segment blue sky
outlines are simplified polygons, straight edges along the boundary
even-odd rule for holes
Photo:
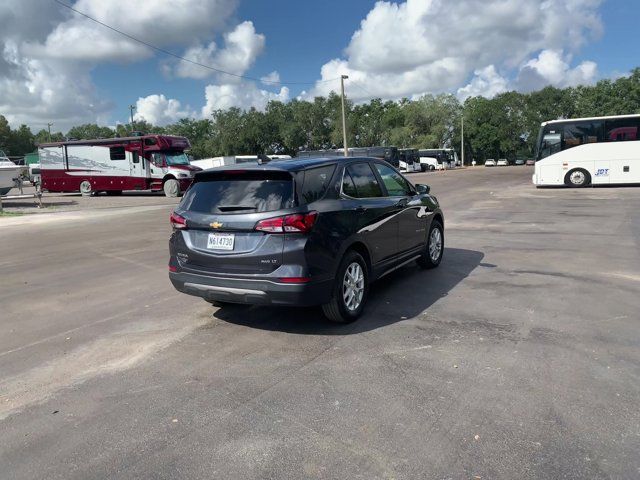
[[[303,2],[292,0],[276,0],[272,2],[260,0],[241,1],[236,17],[239,21],[252,20],[257,31],[266,35],[266,49],[246,75],[258,78],[275,70],[279,72],[282,80],[310,82],[309,88],[317,78],[320,67],[329,59],[340,56],[361,21],[374,5],[376,1],[362,0],[328,0]],[[113,120],[127,121],[128,107],[139,98],[162,91],[167,97],[178,98],[185,103],[196,106],[204,102],[204,88],[206,81],[186,79],[166,80],[159,71],[157,58],[133,65],[106,65],[97,68],[94,75],[96,86],[113,100],[116,106],[114,114]],[[293,93],[298,94],[306,86],[291,86]],[[126,78],[127,90],[113,87],[122,85],[121,78]]]
[[[162,125],[184,116],[205,117],[214,109],[233,106],[263,108],[269,99],[287,100],[302,95],[304,99],[327,93],[340,83],[314,83],[348,73],[347,94],[357,102],[376,96],[386,98],[417,97],[425,93],[450,92],[463,99],[471,95],[491,96],[510,89],[526,91],[552,84],[559,87],[593,83],[599,79],[621,75],[640,65],[634,53],[640,39],[636,24],[638,0],[548,0],[481,0],[382,2],[359,0],[290,1],[286,0],[179,0],[185,6],[177,11],[172,0],[68,0],[77,9],[172,52],[243,75],[258,78],[275,71],[282,81],[305,81],[308,85],[268,85],[216,75],[178,65],[176,61],[117,35],[47,0],[7,0],[0,8],[0,29],[3,33],[4,57],[0,59],[0,110],[13,124],[26,122],[35,128],[52,120],[62,129],[85,121],[111,125],[128,120],[128,104],[137,104],[138,116]]]

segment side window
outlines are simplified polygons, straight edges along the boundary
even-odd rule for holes
[[[356,198],[366,198],[381,197],[383,196],[381,188],[375,175],[368,163],[357,163],[349,166],[347,169],[353,181],[357,193]]]
[[[335,169],[335,164],[323,167],[310,169],[305,171],[301,195],[304,203],[309,204],[323,197],[331,180]]]
[[[588,143],[596,143],[599,138],[599,124],[590,122],[581,122],[577,123],[569,123],[564,125],[564,145],[563,149],[568,149],[580,145]]]
[[[134,164],[138,164],[140,160],[139,161],[139,156],[138,152],[133,152],[133,162]]]
[[[640,118],[629,118],[627,119],[606,120],[605,137],[605,141],[633,141],[640,140],[639,130],[640,124]]]
[[[342,182],[342,193],[351,197],[357,197],[357,193],[355,185],[351,176],[347,169],[345,169]]]
[[[153,153],[151,157],[152,159],[152,163],[157,167],[163,167],[164,165],[164,155],[160,153]]]
[[[116,146],[118,147],[110,147],[110,159],[113,160],[125,160],[126,158],[125,152],[125,148],[121,146]]]
[[[380,175],[389,196],[407,196],[412,194],[412,190],[404,178],[394,170],[384,165],[375,163],[375,167]]]

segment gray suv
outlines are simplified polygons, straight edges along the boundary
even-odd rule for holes
[[[354,321],[362,314],[371,282],[414,260],[423,268],[435,268],[441,263],[444,249],[444,218],[436,198],[430,195],[427,185],[413,185],[388,163],[373,158],[308,158],[271,162],[263,165],[222,167],[196,173],[193,183],[170,218],[173,230],[170,240],[169,277],[176,289],[184,293],[201,297],[214,304],[234,303],[263,305],[322,306],[324,313],[330,320],[343,323]]]

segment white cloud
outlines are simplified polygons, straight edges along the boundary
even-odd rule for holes
[[[542,88],[547,85],[552,85],[560,87],[564,87],[573,86],[581,84],[591,84],[596,80],[597,74],[597,66],[594,62],[588,61],[584,61],[572,69],[570,65],[571,59],[571,55],[564,55],[563,50],[544,50],[535,58],[530,60],[524,64],[520,70],[516,83],[519,89],[525,91],[530,91]]]
[[[202,117],[209,117],[214,110],[225,110],[233,107],[237,107],[243,109],[255,108],[259,110],[264,110],[268,102],[272,100],[278,100],[284,102],[289,101],[290,95],[288,87],[282,87],[279,92],[272,92],[258,88],[254,82],[242,82],[235,84],[213,85],[208,85],[205,90],[206,105],[202,109]]]
[[[321,67],[321,79],[304,98],[339,90],[339,76],[346,73],[350,77],[346,84],[348,95],[356,101],[378,96],[385,98],[413,97],[426,92],[458,92],[462,97],[473,94],[493,95],[509,87],[527,90],[548,84],[563,86],[594,82],[598,66],[592,62],[573,63],[574,54],[602,30],[597,12],[603,0],[410,0],[403,2],[378,1],[355,32],[345,50],[345,57],[330,59]],[[234,107],[263,109],[270,99],[288,101],[290,94],[286,86],[278,90],[180,62],[168,61],[149,48],[109,30],[48,0],[1,0],[0,9],[0,110],[13,124],[24,122],[38,129],[52,120],[61,131],[77,123],[114,121],[110,116],[113,105],[93,84],[92,71],[106,62],[137,62],[155,56],[171,78],[210,79],[205,90],[206,105],[197,112],[206,116],[216,109]],[[73,7],[119,29],[167,50],[184,53],[190,59],[241,75],[246,74],[266,47],[265,36],[257,32],[252,22],[237,22],[234,16],[239,0],[68,0]],[[138,99],[138,115],[156,123],[168,123],[196,111],[159,93]],[[263,84],[272,86],[280,80],[277,71],[260,78]]]
[[[265,43],[264,35],[256,33],[253,23],[248,20],[239,24],[231,31],[224,35],[224,47],[219,50],[215,42],[211,42],[207,45],[198,44],[186,50],[184,57],[192,61],[238,75],[243,75],[253,64],[258,56],[262,53]],[[202,79],[216,74],[216,72],[188,62],[176,62],[175,73],[177,77]],[[221,81],[226,82],[234,81],[234,77],[222,73],[219,77]]]
[[[457,96],[462,100],[474,96],[483,96],[487,98],[491,98],[508,90],[508,80],[500,75],[493,64],[474,72],[474,77],[468,85],[457,90]]]
[[[105,119],[112,106],[111,102],[102,99],[97,95],[88,72],[72,64],[49,62],[22,56],[18,46],[14,41],[6,41],[2,53],[2,58],[8,67],[9,72],[0,78],[0,111],[13,126],[24,123],[30,125],[37,129],[45,128],[47,122],[54,122],[54,129],[64,131],[72,125]]]
[[[278,72],[276,71],[272,71],[272,72],[264,76],[260,79],[263,84],[271,85],[280,83],[280,76]]]
[[[132,35],[146,42],[160,47],[191,44],[195,40],[208,37],[224,28],[229,18],[236,8],[238,0],[177,0],[170,3],[165,0],[79,0],[72,6],[77,10],[128,34]],[[134,61],[150,57],[153,52],[147,47],[99,25],[83,16],[70,12],[70,18],[56,26],[43,44],[32,44],[27,53],[50,58],[63,58],[93,62],[109,60],[126,61]]]
[[[92,78],[93,68],[106,62],[135,62],[149,58],[157,53],[50,1],[34,0],[3,0],[0,5],[0,111],[14,125],[24,122],[36,129],[44,127],[49,120],[55,123],[54,129],[65,131],[75,124],[91,122],[109,123],[113,104],[95,89]],[[192,54],[204,55],[203,63],[211,62],[219,68],[239,74],[244,74],[264,48],[265,38],[256,32],[252,22],[230,24],[239,0],[78,0],[69,2],[74,8],[144,41],[172,51],[201,47],[202,51],[192,50]],[[197,114],[189,106],[183,107],[178,100],[158,94],[138,99],[137,117],[161,124]],[[245,92],[237,89],[233,95],[241,106],[264,105],[264,98],[288,98],[288,90],[275,94],[257,89],[253,84]],[[227,75],[214,77],[217,81],[238,82]],[[186,77],[198,77],[204,68],[199,73],[180,71]],[[221,34],[220,49],[212,39]],[[172,63],[171,69],[179,67]]]
[[[140,97],[136,103],[136,112],[134,116],[134,120],[145,120],[156,125],[164,125],[175,122],[180,119],[188,117],[196,117],[196,112],[187,107],[183,109],[180,102],[175,99],[167,99],[163,94],[155,94],[145,97]]]
[[[597,11],[603,0],[458,0],[454,2],[439,0],[408,0],[402,3],[379,1],[368,14],[352,37],[345,51],[346,58],[329,60],[321,69],[321,81],[329,80],[343,74],[349,75],[349,96],[357,101],[375,96],[386,98],[410,97],[423,92],[455,91],[465,84],[473,71],[484,72],[484,77],[478,74],[465,89],[481,88],[485,82],[489,92],[498,91],[503,81],[483,70],[493,65],[495,70],[517,73],[518,67],[542,50],[562,50],[572,53],[601,32],[601,24]],[[331,90],[338,90],[338,83],[319,83],[307,96],[325,94]],[[589,65],[583,65],[584,74],[589,74]]]

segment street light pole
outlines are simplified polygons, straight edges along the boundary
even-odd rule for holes
[[[462,167],[466,166],[465,165],[465,154],[464,135],[464,116],[462,116],[461,119],[462,124],[461,131],[461,147],[462,153],[461,151],[462,159]]]
[[[50,143],[51,141],[51,126],[53,126],[53,123],[49,122],[48,124],[47,122],[48,132],[48,139]]]
[[[345,104],[344,79],[348,79],[348,75],[341,75],[341,91],[342,113],[342,122],[343,138],[344,156],[348,158],[347,134],[346,127]]]
[[[133,126],[134,121],[133,114],[134,110],[136,110],[136,106],[134,105],[129,105],[130,113],[131,129],[135,128]]]

